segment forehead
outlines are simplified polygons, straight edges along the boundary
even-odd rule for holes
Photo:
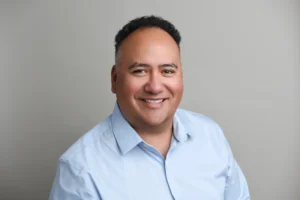
[[[118,60],[122,62],[147,62],[151,63],[152,62],[180,62],[180,51],[178,46],[174,39],[165,31],[159,28],[142,28],[135,31],[128,36],[122,43],[119,50]]]

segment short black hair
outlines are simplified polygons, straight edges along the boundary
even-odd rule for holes
[[[118,53],[120,46],[124,39],[125,39],[133,32],[138,29],[148,27],[155,27],[160,28],[165,31],[174,39],[180,49],[180,45],[181,37],[179,32],[172,23],[158,16],[151,15],[149,16],[144,16],[136,18],[130,21],[120,29],[115,37],[115,56]]]

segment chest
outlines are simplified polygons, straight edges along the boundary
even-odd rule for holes
[[[209,200],[222,200],[224,196],[226,177],[226,173],[228,169],[226,160],[221,159],[208,145],[206,148],[202,148],[200,152],[193,152],[200,149],[192,149],[192,152],[187,149],[178,149],[168,156],[166,160],[162,159],[156,154],[152,152],[146,152],[140,149],[135,149],[129,154],[121,158],[119,162],[102,164],[98,166],[98,170],[94,177],[95,186],[100,192],[102,199],[107,200],[113,199],[116,200],[138,200],[142,199],[170,200],[202,199]]]

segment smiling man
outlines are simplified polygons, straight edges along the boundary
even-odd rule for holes
[[[83,136],[60,157],[55,179],[50,196],[50,200],[139,200],[143,199],[160,200],[191,200],[195,199],[212,200],[246,200],[250,199],[246,180],[239,166],[235,160],[228,144],[219,126],[212,120],[202,115],[178,108],[183,92],[183,75],[180,54],[180,34],[171,23],[159,17],[151,16],[146,16],[129,21],[118,33],[115,39],[115,63],[111,71],[111,89],[117,99],[113,113]]]

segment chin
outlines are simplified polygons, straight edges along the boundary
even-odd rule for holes
[[[144,123],[150,126],[158,126],[164,123],[165,121],[166,123],[167,118],[166,116],[162,117],[161,116],[157,117],[153,117],[155,116],[149,117],[145,116],[144,121]]]

